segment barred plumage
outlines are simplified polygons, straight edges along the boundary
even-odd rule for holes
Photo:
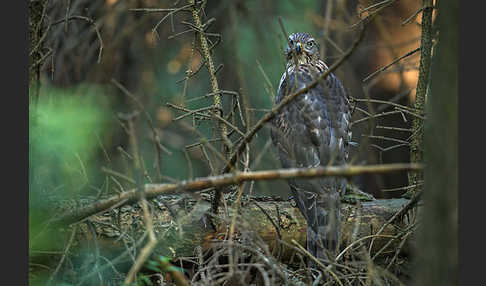
[[[346,91],[337,77],[331,73],[325,80],[305,93],[300,95],[282,109],[281,113],[275,117],[272,123],[271,137],[274,144],[277,148],[280,160],[283,168],[302,167],[309,167],[346,164],[348,157],[348,147],[351,137],[351,133],[349,128],[350,112]],[[307,222],[307,250],[316,257],[322,259],[330,259],[334,256],[338,246],[340,227],[340,193],[344,192],[346,185],[346,178],[332,177],[315,179],[292,179],[288,182],[297,205]],[[315,40],[308,33],[296,33],[289,36],[289,42],[291,46],[286,48],[287,62],[287,68],[280,81],[276,102],[277,104],[285,97],[304,87],[329,68],[319,57],[319,48]]]

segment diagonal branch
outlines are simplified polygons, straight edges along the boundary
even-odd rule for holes
[[[391,66],[395,64],[405,58],[414,54],[419,51],[420,51],[420,47],[417,48],[396,59],[389,64],[381,68],[369,75],[361,81],[364,82],[366,82],[375,77],[375,76],[389,68]]]

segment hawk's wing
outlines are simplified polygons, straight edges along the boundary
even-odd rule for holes
[[[274,118],[271,134],[273,142],[278,148],[281,161],[284,168],[323,166],[330,164],[337,165],[346,163],[348,155],[348,147],[351,137],[351,133],[349,128],[350,114],[349,104],[345,90],[341,82],[331,73],[324,81],[305,93],[300,95],[282,109],[281,113]],[[292,68],[283,75],[278,89],[277,104],[285,97],[304,87],[323,72],[324,68],[315,67],[311,65],[300,65],[298,75]]]

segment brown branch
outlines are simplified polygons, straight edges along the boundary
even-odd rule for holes
[[[402,111],[400,110],[393,110],[395,111],[384,112],[377,114],[372,115],[364,118],[361,118],[350,123],[351,126],[353,126],[356,124],[367,121],[368,120],[373,120],[379,117],[381,117],[396,114],[402,114]]]
[[[188,109],[182,106],[180,106],[170,103],[166,103],[167,106],[177,110],[183,111],[185,112],[184,114],[172,119],[172,121],[177,121],[189,116],[193,115],[196,116],[204,117],[209,119],[211,116],[202,112],[213,108],[212,106],[204,107],[193,110]]]
[[[364,79],[363,78],[363,82],[367,82],[368,81],[372,78],[376,76],[378,74],[384,71],[393,65],[405,58],[414,54],[419,51],[420,51],[420,47],[417,48],[396,59],[394,61],[387,65],[381,68],[369,75]]]
[[[229,185],[238,184],[245,181],[260,180],[272,180],[296,178],[311,178],[329,176],[352,176],[375,173],[386,173],[404,171],[419,171],[423,169],[422,164],[414,164],[397,163],[393,164],[372,165],[364,166],[334,166],[310,168],[301,168],[283,169],[248,172],[237,172],[233,174],[228,174],[199,178],[192,180],[185,180],[178,183],[154,184],[146,184],[143,192],[147,199],[150,199],[163,194],[172,194],[187,191],[193,192],[213,187],[221,187]],[[77,222],[97,213],[99,213],[117,204],[120,206],[138,201],[139,197],[135,188],[121,193],[79,209],[72,211],[60,216],[55,222],[72,224]]]
[[[396,108],[395,109],[403,112],[413,116],[414,117],[421,120],[425,120],[427,118],[423,116],[414,112],[410,111],[406,109],[398,108],[398,107]],[[417,130],[413,131],[413,132],[417,132],[415,131]]]
[[[396,2],[396,0],[384,0],[386,1],[379,2],[361,10],[360,14],[367,11],[380,5],[383,5],[372,12],[364,18],[359,21],[351,26],[352,28],[364,23],[365,24],[369,23],[377,15],[384,9]]]
[[[275,100],[276,96],[271,92],[275,90],[270,80],[264,70],[261,64],[257,59],[256,61],[257,65],[259,70],[264,78],[269,88],[270,89],[266,89],[269,94],[273,104],[275,104]]]
[[[388,5],[394,2],[394,0],[386,0],[375,4],[373,4],[367,7],[360,10],[360,16],[363,13],[376,8],[382,5],[386,4]],[[377,12],[380,10],[377,10],[373,12]],[[385,7],[381,7],[379,8],[383,8]]]
[[[246,136],[245,135],[239,128],[235,126],[231,123],[227,121],[227,120],[216,114],[214,114],[214,117],[219,120],[221,121],[229,127],[235,131],[242,136]]]
[[[407,128],[394,127],[388,126],[383,126],[379,125],[374,128],[378,129],[382,129],[398,131],[410,132],[414,132],[411,129]]]
[[[194,5],[192,4],[188,4],[190,5],[183,6],[178,8],[170,9],[146,8],[141,8],[129,9],[132,11],[154,12],[170,12],[162,18],[154,27],[152,30],[152,34],[156,34],[159,39],[159,35],[157,31],[159,25],[163,23],[165,19],[166,19],[170,16],[171,16],[175,13],[182,11],[191,11],[188,9]]]

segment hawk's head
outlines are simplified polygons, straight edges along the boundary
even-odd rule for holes
[[[289,41],[290,47],[288,44],[285,50],[288,64],[293,64],[296,59],[299,64],[306,64],[319,59],[319,48],[318,44],[310,34],[306,33],[294,33],[289,36]]]

